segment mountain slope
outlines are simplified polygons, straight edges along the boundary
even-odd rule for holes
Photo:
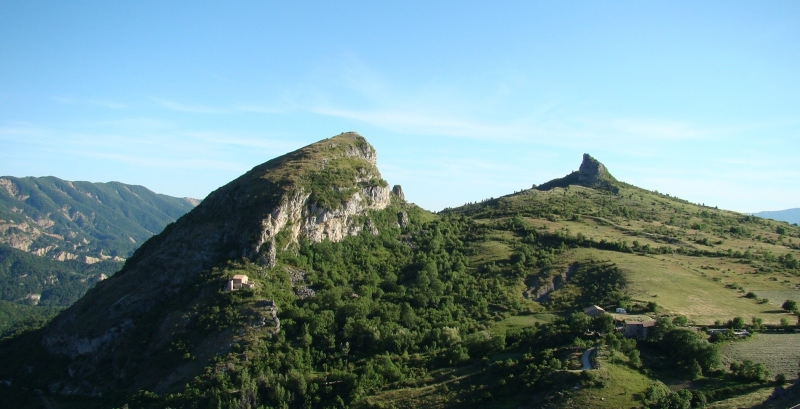
[[[224,277],[209,272],[210,268],[230,260],[250,260],[263,270],[275,266],[275,253],[303,240],[313,243],[325,240],[338,241],[363,231],[378,234],[375,222],[367,216],[369,212],[382,210],[392,203],[392,194],[375,167],[375,152],[362,136],[346,133],[311,145],[260,165],[212,193],[192,211],[148,241],[127,261],[124,268],[113,277],[100,283],[72,307],[63,313],[48,326],[44,344],[51,354],[69,356],[75,379],[93,379],[93,389],[124,385],[166,388],[172,386],[162,382],[161,386],[147,384],[160,370],[147,360],[161,353],[173,341],[171,333],[161,331],[181,316],[192,317],[192,308],[199,308],[214,299],[224,283]],[[146,340],[150,346],[142,350],[129,339],[134,335]],[[100,376],[96,368],[105,361],[111,377]],[[131,350],[144,359],[131,362]],[[391,215],[397,226],[396,212]]]

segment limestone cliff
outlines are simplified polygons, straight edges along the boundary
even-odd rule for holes
[[[378,234],[376,225],[370,218],[370,212],[384,209],[394,200],[400,200],[382,179],[376,165],[376,151],[361,135],[345,133],[310,145],[260,165],[212,193],[193,210],[148,241],[128,260],[122,270],[114,276],[101,282],[82,299],[55,319],[47,328],[42,344],[50,354],[68,357],[72,362],[69,367],[74,380],[90,380],[101,362],[105,362],[112,377],[90,383],[93,387],[80,387],[82,393],[90,393],[130,382],[136,383],[137,375],[147,371],[124,355],[131,347],[130,335],[150,330],[147,350],[138,354],[145,356],[167,341],[169,336],[156,330],[167,317],[153,317],[147,314],[169,308],[179,310],[214,292],[215,288],[197,289],[200,275],[219,263],[246,258],[267,268],[274,266],[276,254],[305,239],[311,242],[336,241],[358,233]]]

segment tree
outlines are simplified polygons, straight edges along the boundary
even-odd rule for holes
[[[688,318],[682,315],[678,315],[680,316],[676,316],[673,320],[673,324],[677,326],[684,327],[688,325]]]
[[[797,301],[793,300],[786,300],[781,306],[784,310],[792,312],[798,312],[798,305]]]
[[[609,314],[602,314],[595,316],[592,322],[592,328],[597,331],[603,333],[609,333],[614,331],[614,324],[613,317]]]
[[[635,349],[633,349],[628,353],[628,357],[630,361],[631,366],[635,368],[640,368],[642,364],[640,356],[639,350]]]
[[[572,333],[576,335],[582,335],[589,329],[591,321],[590,317],[582,312],[576,312],[568,317],[568,325]]]
[[[667,332],[659,343],[659,348],[663,351],[669,351],[670,355],[674,360],[677,365],[691,371],[693,366],[694,362],[698,363],[702,372],[706,373],[716,367],[720,362],[720,356],[716,345],[709,343],[697,333],[691,330],[677,328]]]
[[[735,317],[730,323],[730,327],[736,329],[740,329],[744,327],[745,325],[745,320],[741,317]]]
[[[744,360],[742,363],[734,362],[730,364],[730,369],[734,376],[745,380],[754,381],[765,381],[769,376],[769,372],[765,368],[763,364],[755,363],[750,360]]]
[[[648,337],[654,341],[659,341],[663,338],[665,334],[674,329],[674,325],[671,320],[667,317],[659,317],[657,320],[656,325],[650,329]]]
[[[692,365],[690,369],[691,377],[693,379],[697,379],[701,377],[702,375],[702,369],[700,365],[696,359],[694,359]]]

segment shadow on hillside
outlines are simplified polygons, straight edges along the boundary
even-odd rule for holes
[[[752,409],[779,409],[777,408],[786,409],[791,408],[800,403],[800,380],[796,380],[794,384],[786,386],[775,386],[772,394],[762,403],[751,408]]]

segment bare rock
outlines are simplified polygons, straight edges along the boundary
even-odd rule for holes
[[[396,196],[402,200],[405,200],[404,194],[401,186],[399,185],[394,185],[392,189],[392,193]]]

